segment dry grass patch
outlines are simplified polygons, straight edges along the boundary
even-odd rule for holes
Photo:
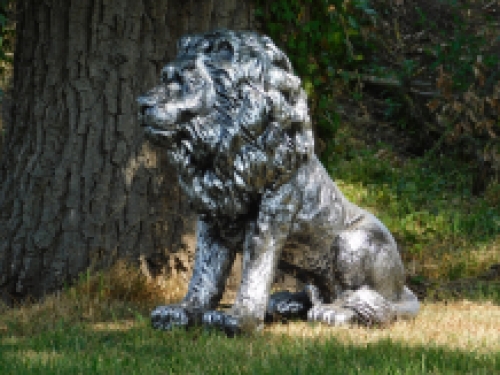
[[[145,276],[138,268],[124,262],[119,262],[108,271],[82,275],[78,283],[62,292],[50,295],[39,302],[25,302],[14,308],[0,306],[0,334],[27,336],[50,330],[66,324],[72,325],[80,323],[99,324],[103,322],[115,322],[124,319],[135,319],[139,316],[149,313],[153,306],[179,300],[185,291],[185,280],[171,278],[161,283]]]
[[[138,326],[138,322],[133,320],[120,320],[122,321],[110,322],[105,322],[93,323],[88,326],[90,330],[97,332],[110,332],[123,331],[127,331],[137,326]]]
[[[474,303],[467,301],[462,301],[451,303],[425,303],[416,319],[409,321],[400,321],[385,329],[358,327],[329,327],[321,324],[295,323],[284,325],[272,325],[266,330],[277,335],[297,336],[303,338],[328,338],[333,337],[342,342],[361,346],[389,339],[410,346],[439,346],[468,352],[473,351],[484,353],[500,352],[500,307],[490,303]]]

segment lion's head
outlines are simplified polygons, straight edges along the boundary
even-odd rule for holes
[[[139,119],[148,139],[155,144],[165,148],[170,159],[179,170],[179,181],[197,211],[211,216],[234,218],[249,212],[266,190],[275,188],[290,178],[300,165],[310,158],[313,152],[313,140],[306,96],[299,78],[294,75],[288,57],[267,37],[251,32],[240,32],[221,30],[199,35],[183,37],[178,44],[178,54],[175,60],[163,68],[160,83],[145,95],[138,98],[140,106]]]

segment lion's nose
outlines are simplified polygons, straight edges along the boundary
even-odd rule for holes
[[[139,96],[136,100],[136,101],[141,108],[141,111],[143,107],[151,107],[155,105],[156,103],[156,99],[149,96]]]
[[[141,106],[139,111],[139,115],[141,116],[145,116],[147,114],[147,110],[153,107],[151,106]]]

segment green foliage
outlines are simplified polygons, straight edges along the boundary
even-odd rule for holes
[[[480,160],[489,165],[500,156],[500,124],[498,120],[500,84],[497,19],[478,9],[474,2],[441,0],[423,5],[413,1],[400,8],[390,1],[372,2],[365,0],[277,0],[270,2],[259,0],[257,12],[265,31],[287,52],[309,95],[311,112],[316,132],[327,148],[323,148],[322,159],[326,162],[332,150],[331,144],[340,123],[340,117],[335,115],[348,99],[379,117],[372,119],[386,121],[414,141],[413,152],[420,154],[439,151],[475,163]],[[367,94],[366,77],[371,84]],[[385,86],[384,80],[397,82]]]
[[[421,151],[433,153],[438,150],[456,158],[466,158],[480,170],[486,164],[496,164],[496,170],[500,166],[496,160],[500,155],[500,124],[498,120],[500,89],[500,79],[498,47],[498,29],[497,20],[488,18],[486,10],[478,10],[474,1],[450,1],[442,0],[427,9],[416,7],[417,18],[412,28],[415,33],[432,36],[419,44],[420,53],[416,59],[407,59],[397,30],[393,31],[400,60],[397,65],[397,69],[388,69],[390,75],[398,78],[402,85],[402,90],[388,91],[381,93],[385,103],[384,118],[407,133],[417,135],[415,142],[421,142]],[[412,87],[412,80],[424,82],[425,89]],[[377,73],[384,70],[382,66],[371,66],[372,72]],[[409,93],[426,91],[427,95],[421,97]],[[430,13],[437,10],[443,14],[437,16]],[[411,46],[407,52],[412,56],[416,55],[412,50]],[[437,139],[435,143],[427,141],[432,138]],[[435,22],[441,16],[440,23]],[[476,165],[479,159],[482,165]]]
[[[448,35],[446,31],[439,30],[435,23],[428,21],[422,9],[417,8],[420,15],[422,27],[440,35],[442,40],[447,40],[447,43],[440,43],[427,47],[427,54],[433,57],[430,67],[434,70],[441,67],[452,76],[453,84],[453,88],[462,91],[466,90],[475,80],[474,68],[479,56],[482,60],[486,68],[491,68],[496,66],[500,61],[499,56],[493,52],[489,52],[483,57],[485,47],[490,43],[484,34],[479,34],[471,31],[469,26],[461,14],[461,7],[456,4],[450,4],[450,10],[453,15],[453,21],[454,27],[453,34]]]
[[[269,3],[263,0],[259,0],[256,14],[261,20],[266,32],[286,51],[295,69],[304,82],[304,88],[309,96],[311,111],[317,134],[329,145],[337,130],[340,120],[335,113],[335,101],[333,93],[333,86],[334,78],[346,68],[353,70],[362,65],[365,59],[365,52],[371,48],[370,40],[363,28],[370,26],[376,13],[370,6],[369,1],[365,0],[346,1],[342,0],[280,0]]]

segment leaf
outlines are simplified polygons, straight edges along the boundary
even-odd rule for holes
[[[283,28],[282,24],[278,23],[269,23],[268,26],[271,33],[271,34],[275,35],[281,33],[281,32]]]
[[[295,21],[297,17],[295,15],[290,8],[289,5],[285,5],[284,7],[283,16],[284,20],[289,21]]]
[[[453,101],[452,107],[455,112],[461,112],[463,110],[463,106],[459,101],[455,101],[454,103]]]
[[[312,96],[314,91],[314,86],[310,79],[306,78],[305,80],[304,78],[304,89],[309,96]]]
[[[272,13],[279,13],[281,9],[280,10],[280,5],[282,5],[278,2],[272,2],[270,6],[270,9]]]
[[[314,20],[309,22],[311,31],[320,31],[321,25],[320,21]]]
[[[490,106],[493,109],[500,109],[499,101],[497,99],[493,98],[487,98],[486,101]]]
[[[479,122],[474,112],[475,111],[469,110],[468,109],[467,114],[468,116],[471,121],[473,121],[476,125],[476,127],[478,122]]]
[[[348,16],[348,21],[351,27],[356,28],[354,29],[358,29],[359,27],[358,23],[357,22],[352,16]]]
[[[322,78],[320,77],[315,77],[313,81],[315,87],[316,87],[320,86],[323,82]]]
[[[321,97],[319,100],[318,107],[321,109],[326,109],[328,106],[329,101],[328,98],[324,97]]]
[[[434,99],[430,101],[426,104],[426,105],[432,113],[436,111],[440,104],[440,100],[438,99]]]
[[[331,46],[329,47],[333,47],[333,45],[337,45],[335,46],[342,45],[343,43],[343,35],[342,33],[337,31],[337,32],[330,33],[328,36],[328,42],[329,42]]]
[[[300,41],[298,44],[298,51],[299,49],[298,53],[306,53],[307,51],[307,43],[304,41]]]
[[[312,74],[316,71],[318,67],[317,68],[317,64],[313,63],[309,63],[311,64],[308,64],[308,71],[311,75]]]

